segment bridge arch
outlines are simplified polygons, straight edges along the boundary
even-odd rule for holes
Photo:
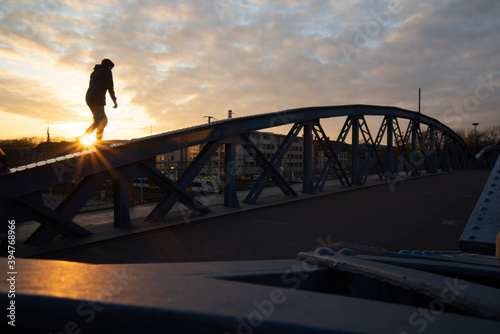
[[[472,152],[461,138],[445,125],[429,116],[396,107],[363,105],[347,105],[300,108],[224,120],[129,141],[101,148],[84,151],[0,172],[0,209],[6,219],[30,219],[40,222],[40,226],[26,242],[31,243],[43,243],[52,241],[60,234],[68,236],[87,236],[91,232],[73,222],[74,217],[86,202],[97,190],[104,179],[112,179],[115,188],[114,209],[114,223],[116,227],[128,228],[132,226],[129,214],[128,188],[131,178],[144,177],[150,178],[167,193],[147,217],[147,221],[161,221],[178,201],[194,210],[205,212],[211,211],[185,190],[222,144],[225,149],[225,177],[224,198],[226,207],[239,207],[240,203],[236,192],[234,162],[236,145],[242,145],[263,171],[243,203],[255,203],[271,178],[285,195],[298,196],[279,171],[280,164],[292,142],[302,133],[303,149],[303,193],[321,192],[327,179],[333,174],[343,186],[364,185],[369,174],[374,173],[382,180],[396,180],[400,172],[415,176],[423,172],[434,173],[475,167],[477,161]],[[200,144],[204,145],[200,153],[177,180],[170,179],[155,169],[156,156]],[[287,125],[292,125],[286,137],[270,160],[265,157],[248,135],[252,132]],[[49,187],[77,179],[83,179],[54,211],[46,207],[41,199],[41,192]],[[346,117],[342,128],[333,142],[320,123],[322,119]],[[312,161],[313,142],[323,150],[325,159],[322,171],[317,178],[313,178]],[[352,165],[349,171],[339,162],[338,154],[345,145],[350,145]],[[365,116],[380,116],[383,120],[374,137],[366,121]],[[409,122],[405,130],[399,122],[404,119]],[[360,159],[361,151],[367,159]],[[346,140],[350,134],[351,144]],[[382,160],[382,150],[386,154]]]

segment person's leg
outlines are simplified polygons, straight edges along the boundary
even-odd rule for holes
[[[102,140],[104,129],[107,125],[108,124],[108,120],[106,115],[105,113],[104,106],[99,106],[99,120],[96,129],[97,129],[96,134],[96,138],[98,141],[102,141]]]
[[[93,115],[93,123],[88,127],[83,136],[89,135],[93,133],[93,131],[97,128],[100,121],[100,110],[101,106],[92,105],[88,105]]]

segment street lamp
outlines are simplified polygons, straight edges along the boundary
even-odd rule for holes
[[[476,155],[477,147],[477,126],[480,124],[478,123],[472,123],[472,125],[473,125],[475,129],[474,136],[474,155]]]

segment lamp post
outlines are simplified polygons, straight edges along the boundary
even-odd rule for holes
[[[473,125],[475,129],[474,136],[474,155],[476,155],[477,147],[477,126],[480,124],[478,123],[472,123],[472,125]]]

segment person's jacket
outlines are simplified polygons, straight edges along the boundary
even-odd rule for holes
[[[111,69],[104,65],[96,64],[94,69],[90,76],[89,87],[86,94],[86,101],[88,105],[97,105],[102,106],[106,105],[106,93],[108,90],[113,101],[116,99],[114,91],[114,87],[112,73]]]

